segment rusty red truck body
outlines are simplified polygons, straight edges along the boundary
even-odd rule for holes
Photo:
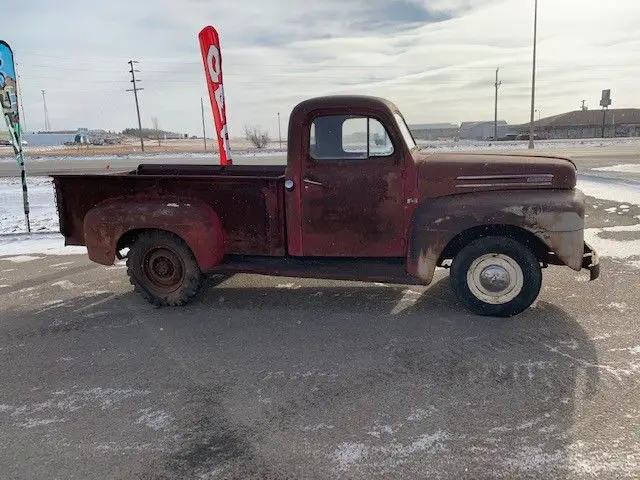
[[[119,174],[54,176],[61,231],[68,245],[86,245],[91,260],[108,266],[127,252],[128,270],[133,285],[148,301],[160,305],[181,305],[198,293],[203,274],[245,272],[274,275],[416,284],[430,284],[437,266],[451,268],[451,287],[466,306],[478,314],[504,316],[520,313],[534,301],[540,289],[541,269],[549,265],[565,265],[574,270],[589,269],[593,280],[599,273],[598,255],[584,242],[584,195],[576,189],[577,167],[568,159],[559,156],[449,153],[419,151],[397,107],[384,99],[358,96],[336,96],[308,100],[294,108],[289,122],[287,164],[258,166],[141,165],[134,171]]]

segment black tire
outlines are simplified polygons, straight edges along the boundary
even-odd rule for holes
[[[169,232],[161,231],[148,231],[140,234],[131,245],[127,259],[127,272],[135,291],[141,295],[150,303],[156,306],[180,306],[184,305],[193,299],[201,289],[203,281],[203,275],[189,246],[178,236]]]
[[[485,237],[474,241],[459,251],[452,263],[450,274],[450,286],[458,298],[471,312],[483,316],[506,317],[514,316],[529,308],[536,299],[540,291],[542,280],[542,274],[540,264],[531,250],[520,242],[507,237]],[[515,261],[522,271],[522,285],[518,294],[504,303],[489,303],[479,296],[473,292],[469,285],[467,276],[470,269],[474,266],[474,262],[479,261],[486,255],[493,255],[502,259]],[[505,295],[506,300],[517,291],[518,286],[515,286],[512,294]],[[511,284],[510,276],[508,276],[510,285],[517,285],[518,282]],[[474,267],[478,272],[480,267]],[[499,302],[500,298],[494,301]],[[492,262],[491,258],[487,262]]]

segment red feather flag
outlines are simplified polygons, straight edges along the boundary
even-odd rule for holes
[[[215,123],[215,128],[219,145],[220,163],[224,166],[232,164],[230,145],[227,124],[223,82],[222,63],[222,59],[219,36],[215,28],[211,26],[206,26],[199,34],[199,39],[204,66],[206,79]]]

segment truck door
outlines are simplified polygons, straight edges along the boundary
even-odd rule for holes
[[[312,119],[309,134],[309,147],[302,161],[300,184],[302,252],[306,256],[379,257],[405,256],[404,235],[404,198],[402,173],[403,165],[403,150],[400,145],[395,145],[382,122],[372,116],[362,115],[320,115]]]

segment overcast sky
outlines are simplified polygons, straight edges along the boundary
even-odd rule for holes
[[[133,94],[123,91],[130,86],[127,60],[138,59],[143,90],[140,94],[143,125],[151,127],[151,117],[157,116],[163,129],[200,134],[200,97],[205,95],[208,132],[212,134],[211,118],[197,38],[198,31],[207,23],[218,27],[221,36],[229,122],[232,137],[241,135],[243,124],[257,124],[277,133],[277,111],[282,113],[283,127],[294,104],[311,96],[344,93],[371,94],[389,98],[400,107],[409,123],[452,122],[492,119],[495,69],[501,67],[500,118],[516,124],[527,121],[530,101],[533,0],[153,0],[111,0],[107,2],[22,0],[5,12],[0,36],[12,45],[17,58],[28,130],[44,128],[41,89],[45,89],[53,129],[100,128],[119,130],[136,124]],[[601,89],[612,88],[613,107],[640,107],[640,0],[539,0],[538,107],[544,116],[577,109],[584,98],[590,108],[597,108]]]

